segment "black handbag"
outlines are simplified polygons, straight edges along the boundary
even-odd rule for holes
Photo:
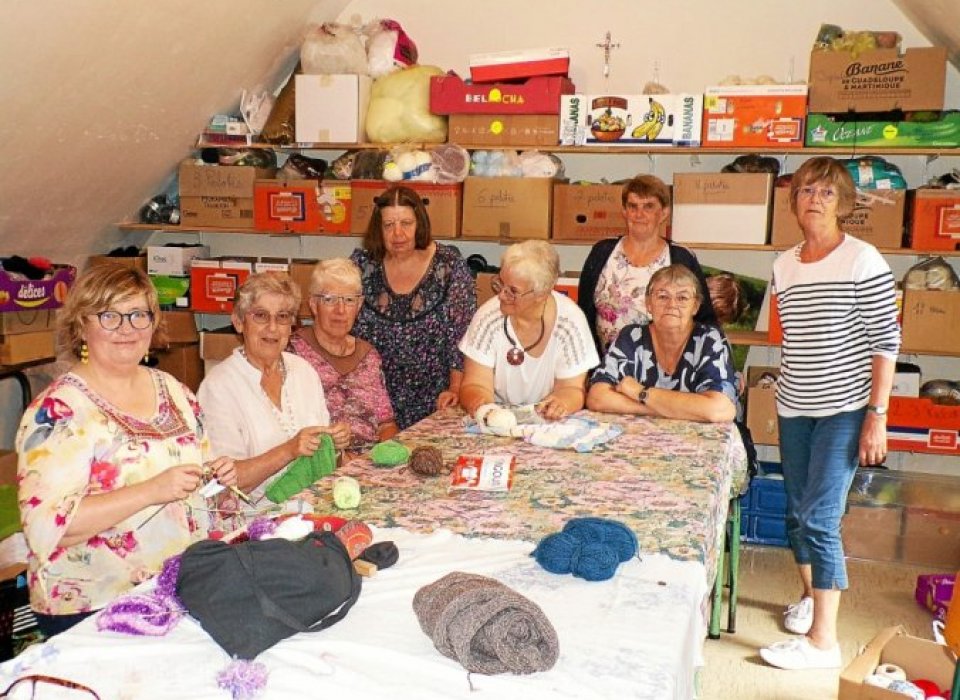
[[[205,631],[229,654],[244,659],[252,659],[281,640],[298,632],[310,632],[322,630],[341,620],[357,600],[361,589],[361,579],[354,569],[347,550],[334,533],[312,533],[299,542],[277,539],[244,542],[232,545],[220,541],[206,540],[192,544],[183,552],[177,582],[177,592],[190,614],[198,620]]]

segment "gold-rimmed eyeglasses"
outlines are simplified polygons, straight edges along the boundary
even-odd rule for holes
[[[296,321],[296,313],[289,311],[281,311],[273,314],[263,309],[255,309],[247,313],[247,316],[253,320],[257,325],[264,326],[268,325],[272,319],[277,325],[284,326],[292,326]]]
[[[666,291],[661,290],[653,293],[652,298],[655,303],[665,306],[674,302],[677,306],[686,307],[693,303],[696,298],[695,295],[689,292],[679,292],[675,296]]]
[[[355,307],[359,305],[363,298],[363,294],[346,294],[340,295],[328,293],[320,293],[311,295],[325,306],[334,306],[338,303],[341,303],[348,307]]]
[[[798,197],[808,198],[818,197],[822,202],[829,203],[834,201],[837,197],[838,193],[834,188],[828,187],[820,187],[807,186],[797,189]]]
[[[493,276],[490,281],[490,287],[494,294],[501,296],[510,301],[514,301],[527,295],[535,293],[533,289],[523,292],[519,291],[512,287],[506,285],[499,276]]]

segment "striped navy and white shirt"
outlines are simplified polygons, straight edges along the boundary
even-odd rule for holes
[[[799,256],[802,243],[782,253],[773,264],[773,292],[776,296],[783,330],[782,360],[777,396],[779,414],[787,417],[802,416],[818,417],[859,409],[868,404],[872,378],[872,356],[879,355],[896,360],[900,345],[900,330],[897,320],[895,283],[890,268],[880,253],[871,245],[846,234],[843,242],[822,261],[801,264]]]

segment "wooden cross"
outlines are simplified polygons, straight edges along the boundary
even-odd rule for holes
[[[596,47],[603,49],[604,55],[604,63],[603,74],[604,78],[608,78],[610,70],[611,49],[620,48],[620,42],[614,43],[611,42],[611,32],[607,31],[605,35],[605,39],[603,43],[597,43]]]

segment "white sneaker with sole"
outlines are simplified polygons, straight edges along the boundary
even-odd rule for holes
[[[813,621],[813,610],[814,604],[813,597],[804,597],[797,603],[789,605],[784,613],[784,625],[787,630],[795,634],[805,635],[810,631]]]
[[[839,645],[835,645],[832,649],[825,650],[814,647],[806,637],[801,637],[775,643],[760,650],[760,654],[764,661],[773,666],[788,670],[817,669],[829,669],[840,668],[842,663]]]

